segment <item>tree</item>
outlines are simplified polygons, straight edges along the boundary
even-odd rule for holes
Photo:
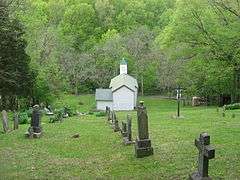
[[[2,102],[2,109],[17,109],[17,98],[22,96],[27,97],[32,94],[33,83],[34,75],[29,66],[30,58],[25,51],[26,46],[26,42],[23,38],[24,31],[22,26],[17,19],[10,18],[9,13],[9,8],[7,3],[1,1],[0,4],[0,94]]]
[[[206,66],[214,68],[211,63],[213,62],[220,61],[216,64],[221,64],[221,60],[225,62],[225,66],[233,70],[233,73],[227,73],[224,75],[234,76],[234,78],[229,77],[228,79],[233,81],[228,83],[231,84],[231,90],[232,100],[236,101],[236,96],[239,92],[239,88],[237,91],[237,82],[240,64],[239,62],[240,46],[239,40],[240,30],[239,32],[240,23],[237,9],[238,5],[238,1],[224,1],[213,0],[209,1],[205,0],[201,1],[195,0],[190,2],[189,0],[177,1],[175,12],[169,24],[159,36],[158,39],[161,43],[160,44],[166,48],[164,49],[171,49],[172,53],[176,55],[178,59],[192,61],[198,61],[203,63],[197,64],[202,67]],[[204,72],[207,74],[215,73],[215,82],[218,82],[218,79],[221,79],[221,75],[209,68]],[[226,91],[217,86],[215,86],[219,88],[217,92],[222,95]],[[201,77],[201,72],[195,70],[195,73]],[[216,85],[218,83],[214,83],[211,79],[212,84]],[[207,83],[207,79],[205,79],[203,83]],[[198,83],[195,81],[191,83]]]

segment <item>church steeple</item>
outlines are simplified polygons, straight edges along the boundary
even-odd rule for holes
[[[127,74],[127,60],[123,58],[120,63],[120,74]]]

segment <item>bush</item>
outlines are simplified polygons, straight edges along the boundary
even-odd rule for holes
[[[52,117],[50,117],[49,123],[61,122],[63,118],[64,110],[62,109],[58,110],[57,110],[53,113],[56,114]]]
[[[28,117],[32,117],[33,109],[31,108],[28,110],[24,112],[26,112]]]
[[[236,103],[227,105],[223,106],[225,107],[225,110],[229,110],[240,109],[240,103]]]
[[[19,124],[25,124],[29,123],[28,118],[28,114],[26,111],[24,112],[19,113]]]
[[[69,116],[70,117],[77,115],[76,110],[69,106],[65,106],[64,108],[64,112],[66,115],[66,112]]]
[[[101,112],[97,112],[96,115],[96,117],[101,117],[106,116],[106,113],[102,111]]]

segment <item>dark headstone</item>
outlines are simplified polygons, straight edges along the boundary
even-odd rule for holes
[[[127,136],[123,138],[124,142],[125,145],[129,145],[134,143],[134,141],[132,141],[132,129],[131,131],[132,123],[131,116],[129,115],[127,115]]]
[[[2,111],[2,115],[3,129],[4,133],[7,133],[9,131],[8,120],[7,112],[4,110]]]
[[[111,112],[110,107],[106,106],[106,110],[107,120],[110,121],[111,119]]]
[[[149,139],[148,126],[148,117],[146,109],[146,107],[144,107],[143,102],[141,102],[137,109],[137,114],[138,132],[138,136],[136,140],[135,147],[135,154],[137,158],[139,158],[147,156],[153,155],[153,149],[151,146],[151,140]]]
[[[124,122],[122,122],[122,124],[121,133],[123,137],[127,137],[127,124]]]
[[[208,176],[208,173],[209,159],[211,159],[215,157],[215,150],[214,148],[210,146],[210,136],[206,133],[201,133],[199,139],[195,139],[195,145],[198,149],[199,150],[198,165],[198,171],[194,173],[189,176],[189,179],[194,180],[208,180],[212,179]]]
[[[113,110],[113,117],[114,121],[113,122],[113,126],[114,132],[117,132],[121,130],[119,126],[118,120],[116,116],[116,114]]]
[[[14,120],[14,129],[13,127],[14,130],[18,129],[19,123],[18,113],[16,112],[14,112],[14,118],[13,116]]]
[[[39,138],[41,136],[42,130],[41,126],[39,125],[41,124],[40,119],[41,115],[39,105],[35,105],[33,108],[33,111],[31,121],[31,126],[29,128],[27,133],[25,133],[26,136],[30,138]]]

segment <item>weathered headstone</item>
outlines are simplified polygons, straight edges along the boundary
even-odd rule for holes
[[[16,112],[14,112],[14,118],[13,116],[14,120],[14,129],[13,127],[14,130],[18,129],[19,124],[19,120],[18,113]]]
[[[127,133],[126,137],[123,138],[124,142],[125,145],[129,145],[134,143],[134,141],[132,141],[132,131],[131,126],[132,128],[132,123],[131,116],[129,115],[127,115]]]
[[[114,118],[113,125],[114,132],[117,132],[121,130],[119,126],[118,120],[116,116],[116,114],[113,110],[113,118],[114,116],[113,120]]]
[[[106,106],[106,110],[107,120],[110,121],[111,119],[111,112],[110,107]]]
[[[137,114],[138,132],[138,136],[136,140],[135,147],[135,156],[138,158],[144,157],[146,156],[153,155],[153,149],[151,146],[151,140],[149,139],[148,124],[148,117],[146,109],[143,104],[143,101],[141,101],[139,106],[137,108]]]
[[[41,124],[40,119],[41,115],[39,105],[35,105],[33,108],[33,111],[31,121],[31,126],[29,128],[27,133],[25,133],[26,137],[33,138],[37,138],[41,137],[42,131],[42,129],[40,125]]]
[[[201,133],[199,139],[195,139],[195,145],[198,149],[199,150],[198,165],[198,171],[190,175],[189,178],[192,180],[208,180],[212,179],[208,176],[208,174],[209,159],[211,159],[215,157],[215,150],[214,148],[210,146],[210,136],[206,133]]]
[[[7,133],[9,131],[8,120],[7,113],[4,109],[2,112],[2,116],[3,128],[4,133]]]
[[[115,110],[111,111],[111,119],[110,124],[112,124],[112,128],[113,127],[116,117],[115,111],[113,111]]]
[[[121,133],[123,137],[127,137],[127,124],[124,122],[122,122],[122,124]]]

